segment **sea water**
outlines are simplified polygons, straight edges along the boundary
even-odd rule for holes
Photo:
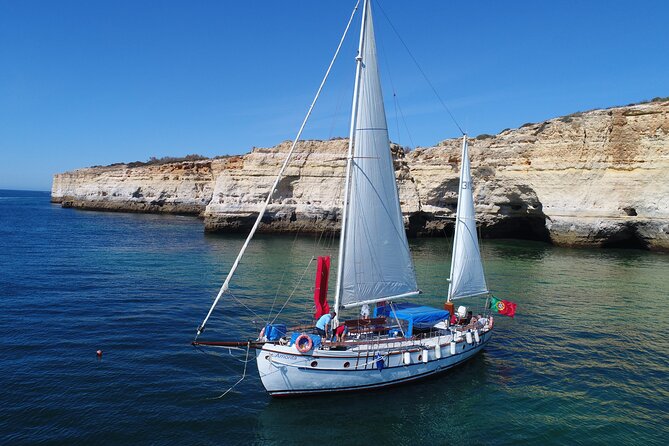
[[[238,235],[206,235],[197,217],[80,211],[49,204],[48,193],[0,191],[0,444],[263,444],[279,445],[329,443],[414,445],[419,444],[665,444],[669,438],[669,255],[633,250],[570,250],[535,242],[485,241],[482,246],[488,282],[497,296],[518,303],[516,318],[496,317],[494,338],[483,353],[457,369],[430,380],[383,391],[274,401],[264,393],[253,360],[245,362],[246,351],[198,350],[190,344],[244,239]],[[261,236],[252,242],[229,295],[224,296],[201,340],[229,340],[253,338],[267,321],[308,322],[313,290],[314,256],[336,254],[336,240],[331,235]],[[439,306],[443,303],[449,269],[450,243],[448,239],[418,239],[410,241],[424,303]],[[224,397],[217,398],[241,378],[246,366],[246,378]],[[480,301],[463,302],[475,308]]]

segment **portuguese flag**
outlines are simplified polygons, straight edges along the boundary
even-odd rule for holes
[[[502,300],[495,297],[491,295],[490,308],[491,310],[500,314],[508,316],[513,318],[516,310],[517,304],[506,300]]]

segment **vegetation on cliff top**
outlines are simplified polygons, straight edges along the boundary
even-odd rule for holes
[[[172,163],[188,161],[197,161],[209,159],[207,157],[197,154],[189,154],[182,157],[174,157],[166,156],[158,158],[156,157],[151,157],[145,162],[138,161],[127,163],[128,167],[136,167],[150,165],[156,165]]]
[[[198,161],[228,158],[235,155],[221,155],[211,158],[198,154],[189,154],[182,157],[173,157],[169,156],[159,157],[151,157],[146,161],[137,161],[126,163],[119,162],[104,166],[97,165],[91,167],[111,167],[125,165],[130,168],[154,165],[193,161]],[[563,122],[570,122],[575,118],[582,116],[583,114],[597,109],[577,112],[556,118],[553,118]],[[656,97],[652,99],[639,101],[639,102],[628,104],[627,107],[644,104],[669,101],[669,96],[665,97]],[[496,135],[484,134],[477,135],[474,139],[479,140],[491,139]],[[405,146],[401,146],[402,152],[407,153],[411,151],[411,147]],[[528,122],[518,128],[523,128],[539,124]],[[328,140],[343,140],[347,137],[332,137]],[[510,128],[506,128],[498,133],[500,134],[510,130]],[[544,121],[541,126],[541,129],[547,125],[548,121]],[[442,141],[436,145],[443,145],[446,141]],[[616,108],[620,106],[609,107],[603,109]],[[283,143],[289,143],[292,141],[288,140]],[[314,140],[318,142],[323,140]]]
[[[619,108],[619,106],[606,107],[608,108],[599,109],[599,108],[576,112],[561,117],[553,118],[566,123],[572,122],[574,118],[579,117],[588,112],[598,110],[605,110],[613,108]],[[669,96],[665,97],[658,97],[648,100],[644,100],[634,103],[629,104],[625,107],[630,107],[644,104],[669,101]],[[495,135],[485,134],[480,134],[473,139],[482,140],[493,138],[495,137]],[[537,125],[540,123],[528,122],[520,126],[520,129]],[[542,122],[539,131],[540,131],[553,119]],[[499,134],[511,130],[511,128],[507,128],[499,132]]]
[[[193,161],[197,161],[228,158],[234,155],[221,155],[211,158],[197,154],[189,154],[182,157],[176,157],[166,156],[158,158],[159,157],[151,157],[146,161],[137,161],[126,163],[122,162],[114,163],[104,166],[97,165],[92,168],[100,167],[112,167],[125,165],[130,168],[153,165],[159,165],[173,163]]]

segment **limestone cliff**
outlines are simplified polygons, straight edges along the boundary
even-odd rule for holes
[[[214,182],[222,169],[231,159],[190,161],[167,164],[134,166],[124,164],[80,169],[55,175],[52,184],[51,198],[53,202],[61,203],[65,207],[117,211],[162,212],[198,215],[202,213],[211,199]]]
[[[669,250],[669,101],[651,103],[579,113],[502,132],[496,136],[482,135],[469,141],[478,210],[484,236],[540,239],[567,246],[637,246],[661,250]],[[208,231],[246,231],[252,223],[290,145],[286,142],[270,149],[255,149],[247,155],[222,159],[133,167],[126,165],[82,169],[54,176],[52,199],[65,205],[83,208],[200,214]],[[347,140],[338,139],[327,141],[306,141],[298,143],[297,152],[275,194],[261,228],[265,231],[319,231],[339,228]],[[397,147],[393,148],[401,201],[409,232],[415,235],[442,235],[451,231],[456,205],[461,140],[446,140],[434,147],[417,149],[406,154]]]
[[[634,245],[658,249],[669,249],[669,102],[665,101],[575,114],[502,132],[494,137],[481,136],[471,141],[472,166],[477,195],[476,200],[485,232],[491,235],[515,235],[518,230],[539,235],[543,230],[554,244],[570,246],[617,246]],[[436,215],[455,208],[453,186],[456,180],[456,165],[459,161],[458,141],[448,140],[433,148],[416,150],[407,156],[425,212]]]
[[[298,143],[291,162],[280,182],[261,226],[260,231],[297,231],[310,232],[337,228],[341,209],[345,160],[348,141],[343,139],[325,141],[305,141]],[[243,157],[240,162],[217,177],[212,198],[204,213],[205,227],[208,231],[248,230],[253,223],[262,204],[265,200],[292,143],[288,141],[270,149],[257,148]]]

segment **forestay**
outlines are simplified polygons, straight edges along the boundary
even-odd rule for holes
[[[477,235],[470,166],[466,137],[464,137],[463,142],[458,204],[456,215],[456,219],[450,281],[448,299],[453,299],[484,294],[488,292],[481,260]]]
[[[355,125],[353,159],[351,165],[350,191],[346,233],[343,243],[344,257],[341,298],[341,304],[347,308],[364,303],[407,296],[418,292],[414,269],[404,228],[390,147],[386,120],[377,64],[375,40],[370,5],[367,4],[362,45],[362,68],[360,74],[359,94]]]

